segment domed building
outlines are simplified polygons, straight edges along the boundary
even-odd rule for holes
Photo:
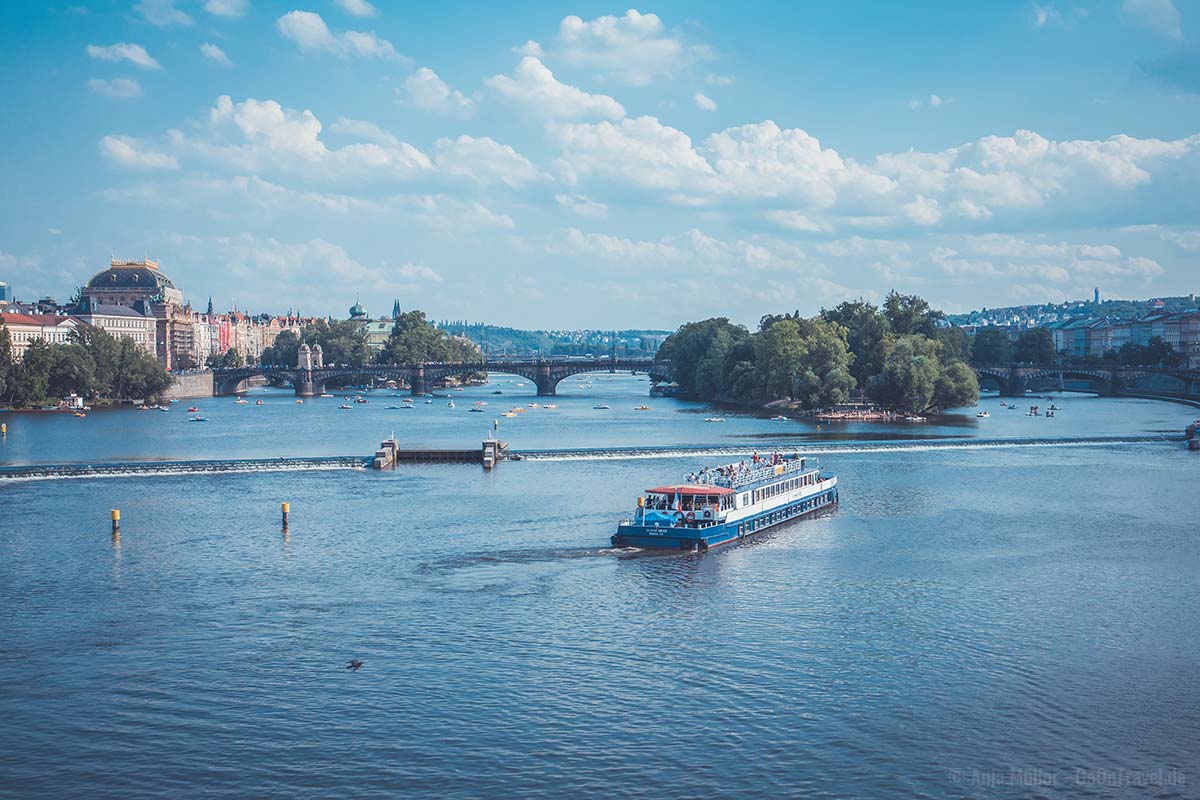
[[[355,321],[363,321],[367,319],[367,314],[361,303],[356,300],[356,302],[349,310],[349,319]]]
[[[81,290],[82,297],[107,305],[119,305],[133,308],[140,301],[146,304],[147,308],[152,304],[162,304],[183,305],[183,295],[170,278],[159,270],[158,262],[153,260],[127,261],[112,259],[109,268],[93,276]]]
[[[168,276],[161,272],[157,261],[149,259],[130,261],[111,259],[109,268],[94,275],[80,291],[81,307],[102,307],[121,306],[133,309],[154,320],[153,352],[168,370],[173,369],[177,361],[185,355],[190,359],[194,349],[195,338],[190,309],[185,307],[183,293]]]

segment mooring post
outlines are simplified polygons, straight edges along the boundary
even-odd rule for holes
[[[111,518],[112,536],[119,536],[120,532],[120,509],[111,509]]]
[[[282,526],[284,531],[286,532],[289,526],[290,503],[284,501],[281,505]]]

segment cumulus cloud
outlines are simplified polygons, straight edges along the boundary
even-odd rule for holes
[[[281,36],[295,42],[304,52],[326,52],[345,59],[352,56],[384,58],[398,58],[398,53],[390,42],[377,36],[374,32],[365,32],[349,30],[336,33],[329,28],[319,14],[313,12],[293,10],[276,19],[276,27]]]
[[[464,134],[455,139],[441,138],[435,144],[435,164],[446,175],[469,178],[480,183],[501,183],[513,188],[518,188],[526,183],[540,179],[543,175],[529,160],[510,146],[499,143],[487,137],[474,138]]]
[[[123,99],[127,99],[139,97],[143,94],[143,89],[137,80],[130,78],[117,78],[109,80],[94,78],[87,82],[88,87],[95,93],[104,96]]]
[[[354,16],[362,18],[373,17],[378,14],[378,10],[371,3],[366,0],[335,0],[336,4],[346,12]]]
[[[1123,14],[1128,21],[1162,37],[1175,40],[1182,39],[1181,18],[1180,13],[1171,0],[1124,0],[1122,7]]]
[[[102,157],[116,166],[127,168],[147,170],[157,170],[162,169],[173,170],[179,168],[179,163],[175,156],[156,150],[145,142],[132,137],[116,135],[110,135],[102,138],[99,143],[99,149]]]
[[[704,111],[715,112],[718,108],[718,103],[706,95],[700,92],[696,92],[693,96],[693,100],[697,107]]]
[[[608,208],[606,204],[594,201],[585,195],[579,194],[560,194],[555,194],[555,200],[557,204],[574,214],[581,217],[601,219],[607,217]]]
[[[376,142],[387,147],[401,147],[401,142],[393,134],[368,121],[339,117],[330,125],[330,131],[336,133]]]
[[[245,15],[249,6],[249,0],[205,0],[204,7],[205,11],[212,15],[233,18],[241,17]]]
[[[503,97],[543,116],[560,119],[567,119],[595,117],[611,119],[619,119],[625,115],[625,109],[609,95],[591,94],[557,80],[551,71],[537,57],[527,56],[522,59],[511,76],[499,75],[486,79],[485,83]]]
[[[421,67],[405,79],[403,90],[408,101],[419,108],[436,113],[468,116],[473,112],[474,102],[459,91],[451,88],[429,67]]]
[[[688,45],[678,33],[667,32],[660,18],[653,13],[645,14],[631,8],[621,17],[607,15],[586,21],[572,14],[560,22],[557,53],[567,63],[575,67],[590,68],[629,84],[643,86],[658,77],[674,75],[691,64],[712,58],[712,50],[705,45]]]
[[[805,232],[820,232],[828,228],[816,222],[802,212],[791,210],[773,210],[766,213],[766,218],[772,223],[791,230]]]
[[[108,46],[88,45],[85,51],[91,58],[111,62],[128,61],[136,66],[146,69],[158,70],[162,68],[158,61],[149,55],[142,45],[130,43],[119,43]]]
[[[955,103],[956,99],[952,97],[945,97],[935,94],[930,94],[926,100],[913,100],[908,103],[910,108],[916,110],[924,107],[935,108]]]
[[[189,26],[193,24],[193,19],[185,12],[175,7],[174,0],[140,0],[133,5],[133,11],[141,17],[143,21],[154,26],[164,28],[176,26]]]
[[[232,63],[226,54],[220,47],[215,44],[209,43],[202,43],[199,48],[204,57],[226,67],[231,67]]]
[[[544,53],[543,49],[539,43],[533,40],[527,40],[524,44],[517,47],[512,48],[512,52],[524,56],[531,56],[539,59],[543,57]]]

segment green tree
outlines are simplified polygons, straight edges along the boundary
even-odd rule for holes
[[[333,321],[320,320],[304,328],[300,340],[311,347],[318,344],[322,349],[324,363],[328,365],[343,364],[351,366],[363,366],[370,362],[370,353],[361,323],[353,320],[337,320]]]
[[[904,295],[892,290],[887,295],[884,305],[884,312],[890,323],[892,332],[898,335],[914,334],[933,338],[939,322],[945,319],[944,313],[931,308],[926,300],[916,295]]]
[[[12,396],[14,405],[23,406],[43,404],[49,399],[49,377],[55,361],[52,346],[40,338],[30,341],[16,370],[16,379]]]
[[[949,363],[955,361],[970,363],[972,358],[972,341],[964,329],[956,326],[952,326],[937,329],[934,337],[941,347],[941,355],[943,362]]]
[[[846,301],[831,309],[822,309],[821,315],[825,320],[842,325],[847,331],[847,344],[854,358],[851,368],[851,373],[860,387],[865,387],[871,377],[882,372],[884,354],[892,328],[888,317],[876,306],[862,299],[855,301]]]
[[[1049,330],[1043,327],[1039,327],[1024,331],[1019,335],[1014,349],[1014,357],[1016,361],[1024,363],[1041,364],[1049,364],[1054,362],[1053,336]]]
[[[978,329],[971,347],[972,358],[975,363],[1005,363],[1013,360],[1013,352],[1012,343],[1006,332],[997,328],[988,328]]]
[[[0,400],[10,401],[9,387],[15,383],[15,366],[12,348],[11,335],[1,316],[0,319]]]
[[[903,335],[895,340],[885,357],[884,368],[873,384],[873,393],[879,401],[893,408],[912,413],[924,412],[932,407],[939,377],[942,371],[936,342],[923,336]]]
[[[749,337],[749,333],[745,327],[731,323],[727,318],[713,318],[707,320],[685,324],[665,340],[658,352],[658,359],[670,360],[675,378],[683,393],[712,400],[714,395],[701,394],[698,390],[698,368],[708,355],[715,342],[723,350],[727,344],[731,346]],[[705,388],[712,389],[712,380],[704,379]],[[725,337],[719,336],[724,331]]]
[[[50,367],[47,374],[47,392],[50,397],[61,398],[74,393],[82,397],[92,398],[96,393],[97,383],[95,362],[84,346],[74,343],[67,343],[50,347]]]
[[[760,369],[759,382],[765,400],[787,397],[799,400],[804,408],[814,408],[846,401],[856,385],[849,369],[853,359],[847,345],[847,330],[841,326],[818,317],[810,319],[783,318],[756,335],[757,363]]]
[[[935,386],[934,405],[940,409],[954,408],[977,404],[979,398],[980,390],[977,375],[967,364],[961,361],[954,361],[944,366]]]
[[[118,368],[117,357],[119,345],[117,339],[101,328],[89,325],[79,325],[68,336],[69,341],[82,347],[94,364],[93,391],[96,396],[112,397],[117,378],[116,372]],[[74,390],[82,396],[85,392]]]
[[[277,336],[272,347],[268,348],[270,360],[268,361],[268,354],[265,350],[260,363],[271,365],[294,367],[297,362],[297,355],[301,342],[300,336],[296,332],[289,330],[284,330]]]

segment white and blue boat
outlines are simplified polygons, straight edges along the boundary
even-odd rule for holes
[[[749,536],[769,528],[835,505],[838,501],[837,477],[823,472],[811,459],[800,457],[787,458],[777,455],[766,459],[705,469],[688,477],[688,482],[649,489],[638,498],[633,518],[622,520],[611,540],[614,547],[637,547],[700,551]]]

